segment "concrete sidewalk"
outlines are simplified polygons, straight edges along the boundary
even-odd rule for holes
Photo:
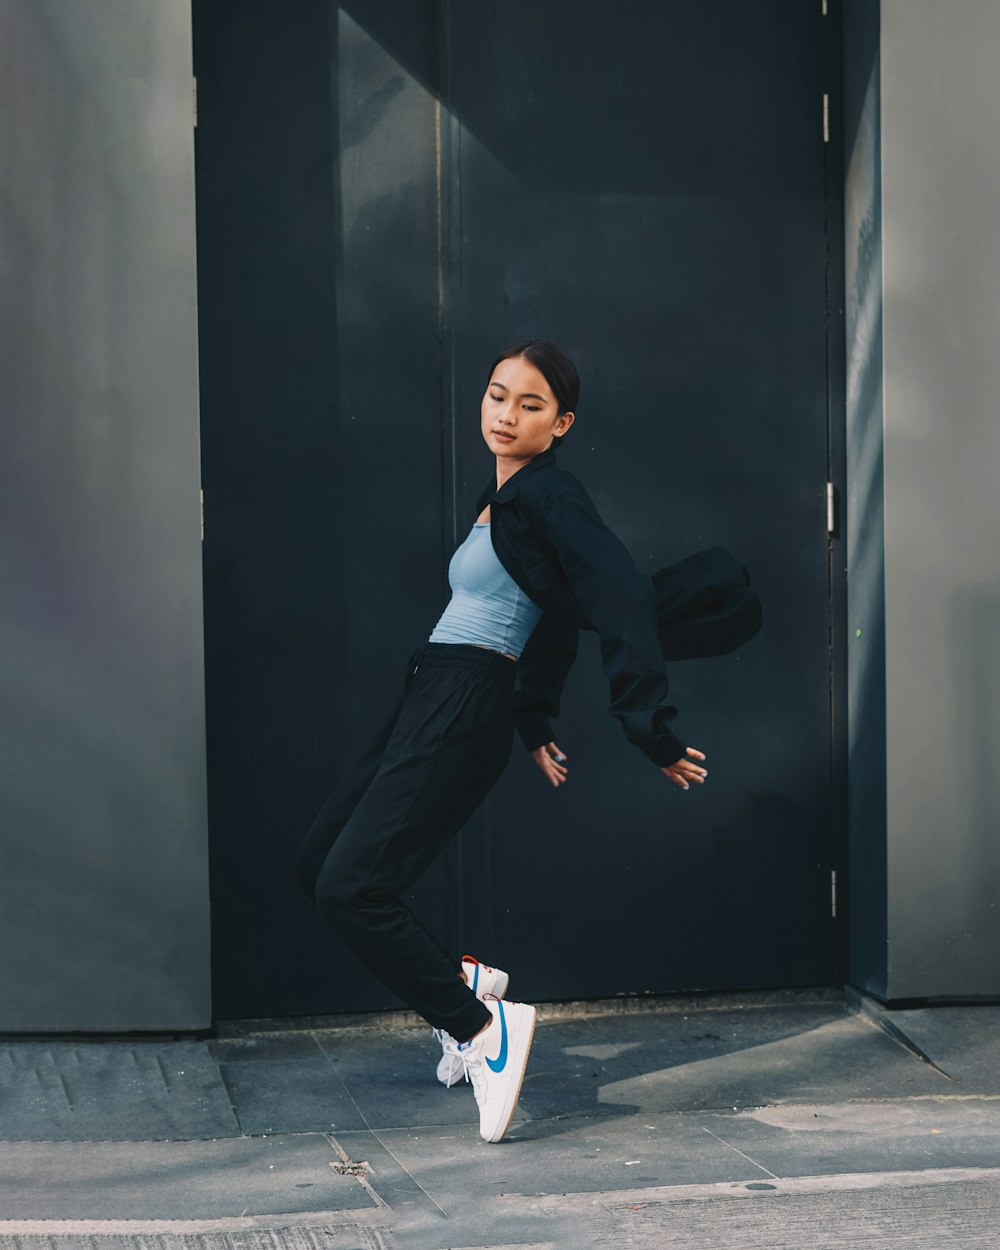
[[[442,1088],[433,1078],[438,1052],[429,1029],[398,1015],[351,1022],[266,1022],[222,1027],[214,1040],[18,1040],[0,1044],[0,1241],[3,1247],[276,1247],[345,1250],[571,1246],[764,1248],[1000,1246],[1000,1006],[886,1012],[865,1000],[824,991],[542,1007],[515,1126],[498,1147],[481,1142],[471,1087]]]

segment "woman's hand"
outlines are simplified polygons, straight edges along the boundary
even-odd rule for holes
[[[532,757],[543,773],[553,786],[558,786],[567,780],[567,769],[565,765],[566,756],[554,742],[550,742],[532,751]]]
[[[684,790],[689,790],[691,780],[703,784],[707,775],[707,770],[694,763],[689,759],[683,757],[668,766],[663,767],[659,770]],[[694,759],[706,760],[705,754],[695,748],[687,747],[686,754]]]

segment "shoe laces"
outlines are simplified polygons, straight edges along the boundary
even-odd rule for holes
[[[480,1047],[475,1045],[466,1045],[464,1049],[457,1043],[455,1053],[462,1063],[465,1082],[471,1082],[477,1103],[481,1103],[484,1092],[484,1080],[482,1056]]]
[[[461,1061],[457,1040],[444,1029],[432,1028],[433,1035],[441,1045],[444,1055],[450,1060],[449,1079]]]

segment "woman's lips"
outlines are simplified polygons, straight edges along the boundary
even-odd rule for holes
[[[503,431],[494,430],[494,436],[505,441],[513,441],[516,437]]]

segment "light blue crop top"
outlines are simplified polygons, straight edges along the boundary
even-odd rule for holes
[[[429,638],[428,642],[475,644],[519,657],[542,611],[520,588],[509,575],[495,554],[490,533],[490,526],[488,522],[474,524],[468,536],[455,552],[450,562],[448,571],[452,597]]]

